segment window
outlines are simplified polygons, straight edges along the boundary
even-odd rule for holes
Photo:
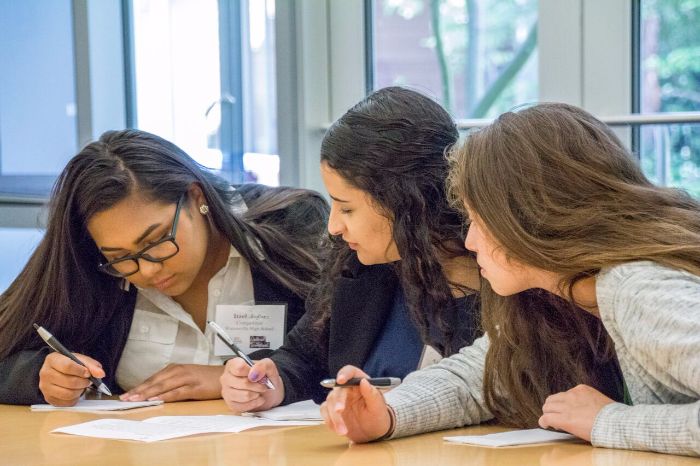
[[[275,0],[111,0],[89,1],[53,0],[0,1],[0,63],[14,72],[0,75],[0,195],[4,202],[41,202],[47,198],[56,176],[84,144],[99,137],[106,130],[135,126],[174,141],[203,164],[218,170],[232,182],[255,181],[276,185],[280,177],[277,143],[275,44]]]
[[[28,258],[36,247],[40,242],[43,236],[43,231],[31,228],[14,228],[0,227],[0,293],[4,292],[20,272],[26,263]]]
[[[222,168],[222,154],[215,139],[221,123],[221,113],[218,107],[235,101],[232,96],[221,96],[220,68],[219,63],[218,0],[179,1],[159,0],[132,0],[133,23],[135,100],[136,104],[135,120],[138,128],[158,135],[175,143],[204,166]]]
[[[238,1],[234,0],[132,0],[133,22],[133,53],[135,92],[135,125],[139,128],[159,135],[174,142],[203,165],[218,170],[233,183],[256,181],[272,185],[279,184],[279,161],[276,142],[275,57],[274,25],[275,17],[275,0]]]
[[[376,89],[392,85],[408,85],[433,96],[457,118],[478,118],[493,117],[519,104],[536,101],[538,97],[537,26],[538,5],[536,0],[518,0],[506,2],[497,0],[376,0],[371,3],[371,48],[372,52],[371,71],[372,87]]]
[[[642,0],[638,17],[639,25],[639,77],[638,106],[641,113],[700,112],[700,33],[698,29],[700,22],[700,2],[689,0]],[[650,179],[659,184],[685,188],[695,196],[700,196],[700,124],[683,123],[648,126],[643,126],[640,132],[638,149],[643,170]]]
[[[244,148],[243,165],[246,172],[258,182],[269,185],[279,185],[279,157],[277,132],[276,75],[275,0],[248,0],[248,7],[243,13],[248,15],[243,20],[244,30],[243,65],[242,74],[244,99],[243,104],[243,114]]]
[[[0,59],[4,72],[0,73],[0,193],[12,196],[22,195],[45,196],[55,178],[65,164],[76,152],[78,131],[76,87],[74,60],[72,11],[70,0],[45,1],[41,0],[0,1]]]

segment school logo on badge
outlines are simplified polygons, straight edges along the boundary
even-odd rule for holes
[[[257,349],[270,349],[270,343],[265,336],[261,336],[251,335],[250,338],[250,342],[249,347]]]

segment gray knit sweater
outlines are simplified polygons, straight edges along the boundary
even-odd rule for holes
[[[650,262],[634,262],[602,270],[597,277],[596,288],[600,316],[615,345],[617,355],[633,404],[612,403],[602,409],[595,420],[592,432],[592,445],[605,447],[656,451],[668,453],[700,456],[700,277]],[[484,336],[455,355],[435,365],[409,375],[402,385],[386,394],[386,399],[396,413],[395,437],[480,423],[493,417],[486,406],[482,392],[485,355],[488,349],[488,336]]]

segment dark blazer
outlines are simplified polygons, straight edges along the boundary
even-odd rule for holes
[[[38,387],[39,373],[45,358],[52,350],[37,338],[27,344],[27,348],[12,354],[0,362],[0,403],[9,404],[29,404],[46,403]],[[106,376],[103,380],[114,394],[124,392],[116,383],[115,372],[125,346],[133,317],[137,294],[136,288],[131,286],[125,305],[120,312],[115,312],[110,321],[103,328],[99,329],[100,336],[94,340],[99,343],[83,348],[75,348],[70,341],[61,341],[70,350],[88,355],[102,363]],[[305,311],[304,300],[279,284],[275,283],[259,270],[251,266],[255,302],[267,303],[287,303],[286,330],[292,329]],[[247,187],[239,190],[247,202],[257,197],[263,187],[252,190]],[[259,350],[250,355],[254,358],[268,357],[270,350]],[[301,210],[309,206],[300,206]],[[249,198],[248,193],[254,194]]]
[[[318,330],[313,312],[307,312],[287,336],[287,342],[269,357],[276,363],[285,387],[284,404],[311,398],[318,403],[324,401],[328,391],[318,384],[322,379],[335,376],[338,370],[348,364],[362,368],[369,355],[391,311],[395,295],[399,287],[399,280],[391,264],[363,266],[353,254],[345,274],[338,279],[334,290],[329,322],[325,329]],[[480,335],[478,298],[474,295],[467,297],[465,306],[461,308],[453,307],[447,314],[448,328],[454,329],[453,337],[458,347],[468,346]],[[445,334],[431,326],[428,342],[444,355]]]

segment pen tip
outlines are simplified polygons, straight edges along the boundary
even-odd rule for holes
[[[33,326],[36,330],[39,330],[40,326],[38,324],[34,323]]]

